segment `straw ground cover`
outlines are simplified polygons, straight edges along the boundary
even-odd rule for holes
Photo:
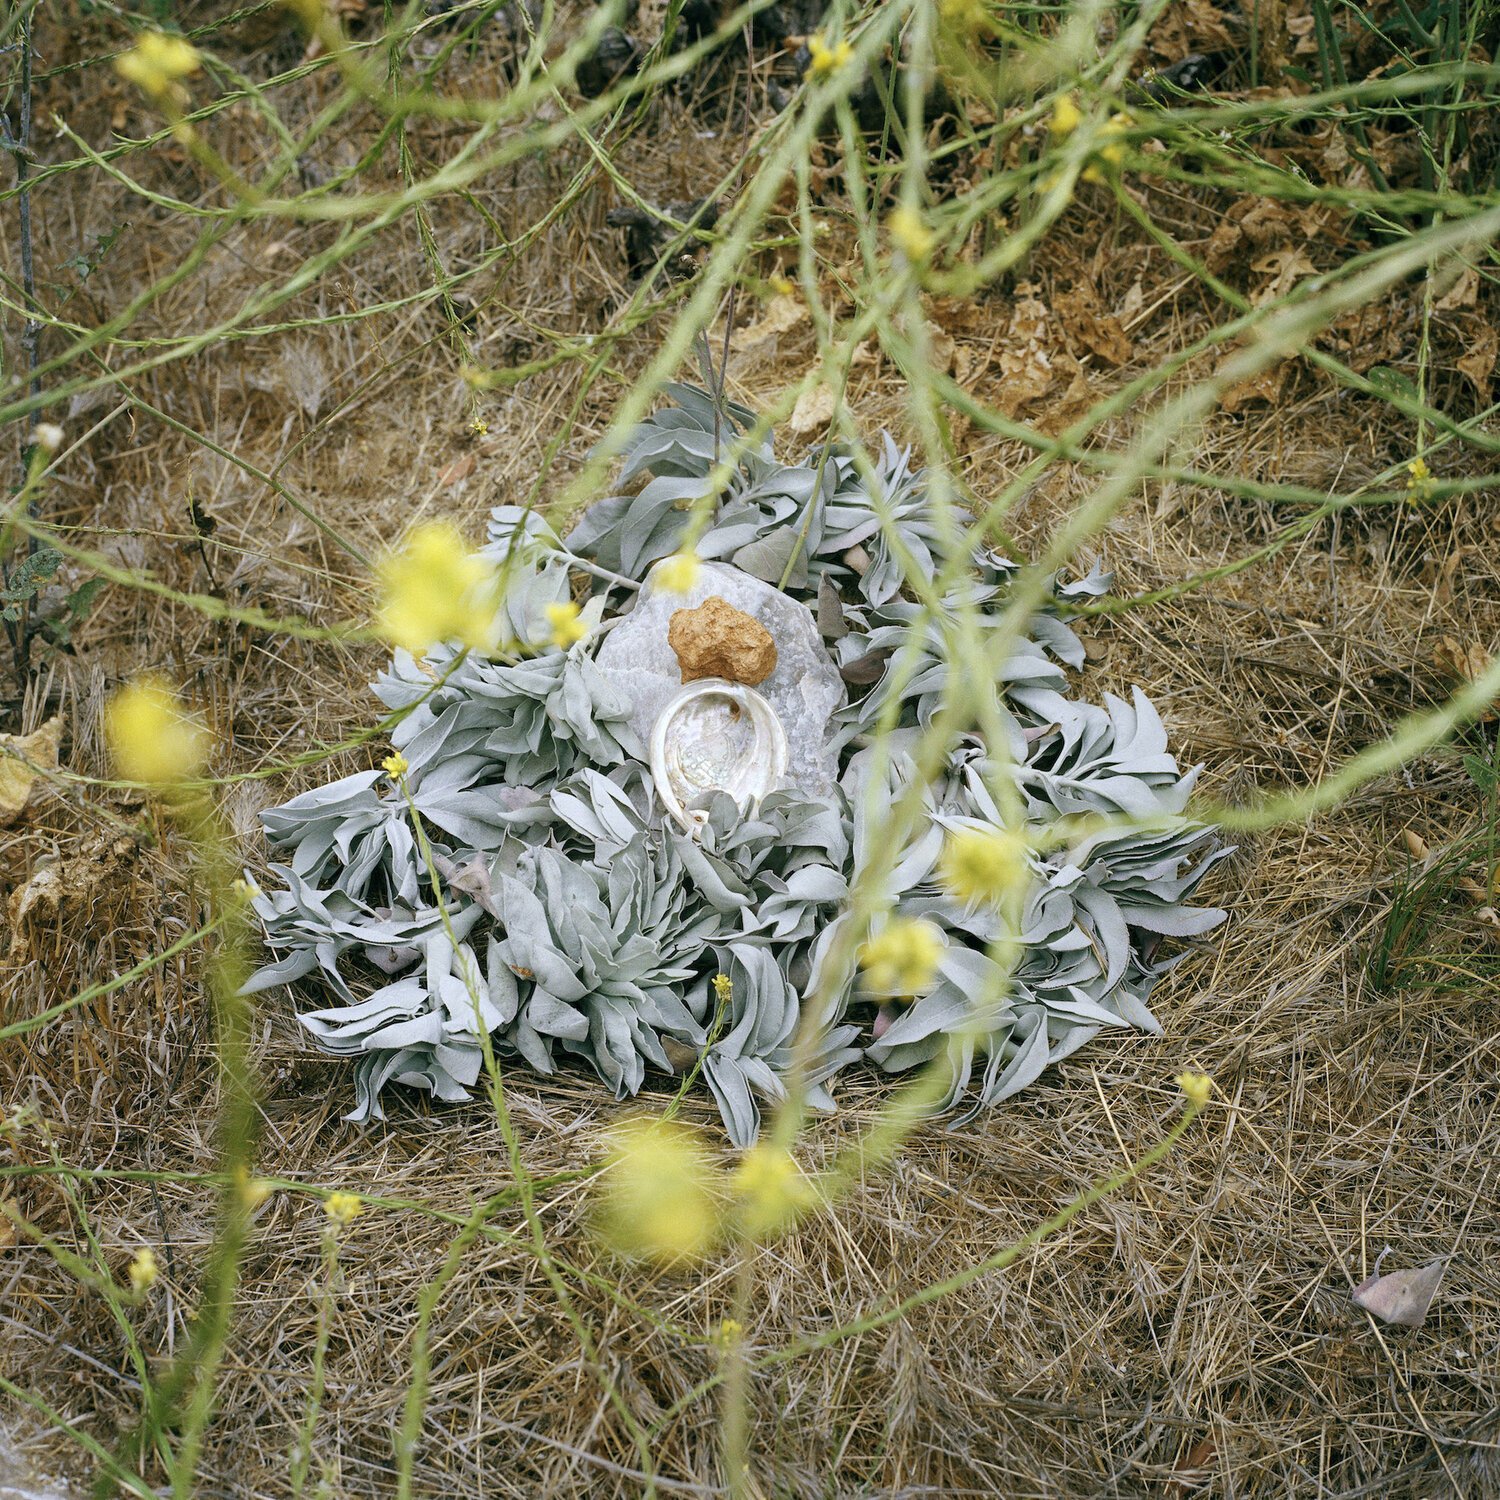
[[[3,36],[17,183],[5,192],[5,392],[20,499],[7,516],[7,732],[63,721],[61,760],[5,829],[5,1388],[14,1443],[43,1470],[180,1493],[585,1493],[1484,1494],[1497,1488],[1493,906],[1494,417],[1494,17],[1484,5],[1289,5],[881,8],[831,13],[796,98],[797,44],[744,9],[701,36],[675,7],[628,23],[643,42],[679,33],[593,102],[571,84],[610,15],[472,5],[441,16],[372,7],[14,8]],[[1166,1038],[1104,1037],[960,1132],[928,1124],[774,1245],[668,1273],[621,1262],[590,1231],[600,1128],[621,1114],[580,1078],[505,1074],[503,1100],[441,1110],[408,1097],[376,1131],[349,1128],[346,1070],[311,1051],[279,996],[236,1011],[224,980],[244,958],[222,872],[237,851],[259,864],[258,810],[387,753],[364,685],[378,668],[371,564],[419,518],[451,516],[476,536],[490,506],[533,503],[564,516],[604,489],[611,450],[707,330],[734,399],[785,417],[800,440],[895,430],[1024,557],[1112,567],[1115,600],[1090,620],[1083,696],[1144,684],[1240,847],[1209,892],[1233,917],[1157,994]],[[146,667],[178,682],[213,734],[210,826],[115,780],[102,743],[104,703]],[[1346,1299],[1390,1245],[1389,1267],[1452,1258],[1426,1327],[1385,1329]],[[1215,1097],[1171,1151],[1004,1267],[967,1274],[1154,1149],[1182,1114],[1174,1073],[1211,1073]],[[840,1084],[841,1115],[798,1138],[797,1160],[816,1171],[886,1122],[890,1088],[857,1069]],[[672,205],[678,224],[704,196],[723,205],[712,229],[650,239],[671,274],[631,277],[610,208]],[[199,69],[144,90],[110,61],[158,26],[190,36]],[[223,1021],[238,1017],[256,1098],[239,1129]],[[61,426],[61,446],[21,454],[36,421]]]

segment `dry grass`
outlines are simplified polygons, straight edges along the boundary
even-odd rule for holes
[[[1500,1495],[1500,1316],[1495,989],[1487,935],[1460,893],[1440,913],[1440,938],[1459,981],[1372,986],[1369,967],[1400,889],[1408,828],[1438,849],[1474,828],[1481,809],[1469,778],[1446,751],[1369,785],[1334,815],[1250,837],[1212,890],[1233,918],[1160,992],[1165,1039],[1103,1038],[972,1128],[919,1130],[892,1170],[757,1259],[752,1361],[975,1263],[1156,1142],[1179,1106],[1169,1077],[1188,1064],[1214,1075],[1218,1099],[1168,1161],[1024,1258],[893,1325],[757,1372],[751,1385],[755,1492],[767,1495]],[[420,295],[432,279],[414,225],[404,221],[276,315],[308,325],[226,342],[73,402],[68,437],[99,428],[63,465],[46,501],[49,521],[178,588],[330,623],[367,607],[367,573],[244,466],[269,473],[368,555],[422,513],[452,513],[474,530],[491,504],[560,488],[655,347],[656,322],[620,338],[591,386],[574,358],[479,401],[489,434],[475,439],[463,360],[503,369],[615,324],[628,292],[606,184],[592,185],[519,260],[476,277],[465,354],[431,298],[340,325],[330,317]],[[197,1494],[285,1495],[288,1449],[304,1407],[320,1296],[329,1295],[328,1395],[313,1450],[335,1496],[390,1493],[420,1286],[435,1276],[459,1222],[505,1179],[505,1148],[486,1105],[436,1109],[406,1097],[371,1131],[346,1126],[347,1072],[312,1050],[278,994],[258,1003],[253,1050],[263,1085],[259,1174],[285,1183],[257,1217]],[[1142,683],[1219,796],[1309,782],[1446,688],[1433,653],[1444,637],[1489,646],[1500,631],[1492,517],[1474,500],[1344,513],[1267,562],[1173,602],[1097,623],[1086,694]],[[431,1390],[414,1478],[419,1494],[639,1495],[635,1457],[512,1213],[465,1254],[433,1320]],[[218,1162],[212,1029],[195,948],[102,1000],[6,1045],[2,1065],[12,1164],[202,1175]],[[220,735],[220,772],[250,773],[368,724],[375,649],[272,637],[139,592],[112,587],[67,654],[49,660],[3,728],[66,716],[65,766],[103,776],[98,710],[116,681],[147,664],[181,679]],[[170,828],[129,795],[82,783],[50,788],[0,840],[0,894],[12,897],[4,1020],[15,1021],[118,973],[199,925],[203,907]],[[731,1302],[732,1264],[681,1277],[611,1263],[587,1234],[583,1188],[567,1182],[542,1195],[548,1237],[627,1402],[648,1427],[718,1367],[711,1334]],[[1128,330],[1130,359],[1112,368],[1053,320],[1050,349],[1075,360],[1090,400],[1223,320],[1223,309],[1098,194],[1085,192],[1027,275],[1047,308],[1085,279]],[[38,1247],[2,1252],[4,1371],[106,1445],[138,1415],[138,1392],[108,1308]],[[1216,414],[1193,438],[1199,470],[1342,489],[1410,453],[1411,423],[1299,363],[1276,400]],[[44,1170],[11,1182],[19,1211],[78,1249],[81,1209],[117,1277],[138,1245],[161,1246],[163,1285],[132,1317],[153,1362],[182,1346],[216,1197],[205,1181],[79,1181]],[[1296,512],[1214,491],[1147,488],[1095,545],[1125,592],[1156,588],[1249,553]],[[38,198],[38,263],[50,270],[126,219],[132,225],[78,293],[94,323],[177,263],[198,228],[89,172],[52,178]],[[153,339],[207,326],[332,239],[330,227],[249,222],[135,325]],[[615,164],[649,200],[689,199],[737,160],[751,128],[737,111],[719,126],[666,99],[620,151]],[[507,1079],[528,1168],[540,1178],[587,1164],[595,1128],[620,1112],[582,1079]],[[1392,1267],[1453,1257],[1432,1320],[1420,1331],[1377,1328],[1346,1296],[1389,1245]],[[656,1441],[662,1494],[722,1494],[714,1396],[666,1419]],[[588,155],[575,145],[481,183],[475,197],[507,230],[539,222]],[[59,107],[86,140],[146,123],[121,83],[100,68],[43,82],[37,116]],[[977,395],[995,400],[1014,284],[954,315]],[[731,394],[754,405],[800,374],[813,346],[805,327],[731,364]],[[444,198],[433,208],[432,239],[450,273],[478,263],[494,237],[469,205]],[[254,862],[257,809],[364,760],[358,754],[225,792]],[[1091,480],[1060,464],[1017,514],[1018,540],[1034,549]],[[848,403],[865,430],[904,421],[901,386],[878,358],[855,369]],[[875,1114],[885,1088],[857,1072],[806,1147],[814,1162]],[[965,477],[983,495],[1021,467],[1019,444],[960,432]],[[364,1194],[330,1293],[322,1277],[322,1189]],[[41,26],[49,68],[121,43],[102,19]],[[1414,357],[1421,288],[1401,286],[1380,309],[1387,364]],[[128,163],[144,186],[193,198],[206,186],[171,147]],[[18,1442],[39,1465],[88,1471],[80,1450],[16,1407]],[[1180,241],[1206,242],[1226,207],[1182,194],[1157,206]],[[319,146],[318,172],[357,161],[377,123],[357,112]],[[1474,395],[1451,370],[1459,335],[1439,326],[1434,399],[1464,416]],[[492,39],[455,75],[494,85],[508,44]],[[56,894],[14,920],[21,891],[50,865]],[[248,109],[235,145],[246,168],[269,148]],[[1264,281],[1248,251],[1220,273],[1248,295]],[[277,104],[295,125],[320,105],[317,83]],[[443,155],[440,127],[412,128],[419,163]],[[217,523],[200,546],[188,516],[191,499]],[[247,70],[270,67],[265,46],[238,55]],[[473,473],[445,484],[444,469],[469,454]]]

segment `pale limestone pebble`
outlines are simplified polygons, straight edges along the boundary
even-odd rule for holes
[[[680,610],[697,608],[713,595],[755,619],[769,632],[776,649],[776,667],[756,686],[781,721],[789,750],[786,783],[814,796],[831,796],[837,776],[836,754],[828,743],[831,720],[846,701],[846,688],[820,637],[811,609],[772,586],[728,564],[705,562],[687,592],[668,591],[656,585],[657,568],[648,573],[633,609],[613,625],[596,655],[599,671],[632,703],[631,724],[643,744],[648,744],[658,715],[682,689],[682,668],[668,638],[672,616]]]

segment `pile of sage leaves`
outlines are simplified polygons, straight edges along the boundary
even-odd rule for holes
[[[737,1146],[756,1138],[762,1103],[783,1097],[804,1007],[816,999],[815,1044],[800,1054],[808,1103],[833,1110],[835,1075],[863,1058],[892,1074],[943,1057],[949,1079],[943,1106],[962,1120],[1015,1094],[1106,1026],[1160,1030],[1147,1005],[1154,983],[1174,961],[1162,942],[1205,934],[1225,913],[1184,904],[1223,853],[1212,830],[1183,816],[1196,772],[1179,773],[1160,718],[1142,692],[1096,705],[1068,696],[1068,671],[1085,666],[1068,614],[1109,587],[1106,575],[1056,580],[993,683],[1010,746],[1000,763],[1016,787],[1032,844],[1019,961],[1007,978],[991,955],[1000,922],[993,907],[959,902],[938,878],[944,841],[953,831],[1003,821],[990,791],[996,768],[980,735],[966,732],[920,791],[922,815],[883,879],[890,910],[932,922],[945,943],[933,986],[872,1027],[875,1004],[837,938],[874,843],[865,810],[898,797],[919,778],[917,744],[943,700],[950,663],[939,618],[902,587],[909,568],[930,579],[949,561],[921,472],[887,435],[872,469],[835,447],[783,464],[746,410],[682,384],[629,438],[616,495],[597,501],[563,538],[535,511],[494,510],[485,553],[504,574],[505,636],[544,645],[492,657],[441,647],[420,661],[398,650],[374,692],[398,718],[390,739],[409,766],[399,783],[378,768],[345,776],[262,815],[274,862],[254,902],[272,956],[248,989],[289,985],[324,1002],[299,1017],[317,1046],[353,1061],[355,1121],[382,1117],[382,1094],[392,1082],[462,1101],[481,1076],[486,1035],[502,1068],[523,1063],[543,1074],[581,1063],[619,1097],[636,1094],[651,1078],[699,1069]],[[701,558],[728,562],[807,603],[850,693],[832,728],[841,781],[827,799],[778,789],[747,813],[720,794],[697,838],[665,818],[625,701],[593,662],[599,634],[634,598],[609,575],[633,581],[687,543]],[[999,617],[1018,565],[989,549],[967,558],[944,604],[975,603],[982,630]],[[693,513],[729,436],[744,448],[705,530]],[[548,645],[547,608],[581,598],[589,637],[566,648]],[[1004,994],[979,1036],[970,1023],[977,996]],[[1089,830],[1075,838],[1043,838],[1057,824]],[[875,751],[874,729],[895,722]]]

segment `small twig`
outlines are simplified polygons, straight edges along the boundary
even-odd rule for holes
[[[569,565],[591,574],[605,581],[632,591],[639,591],[642,586],[639,582],[612,571],[564,549],[559,549],[562,556],[568,561]]]

